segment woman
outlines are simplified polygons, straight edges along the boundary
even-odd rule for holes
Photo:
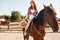
[[[34,1],[31,1],[30,3],[31,5],[28,9],[28,14],[29,18],[27,26],[25,27],[25,31],[24,35],[26,35],[26,30],[27,30],[32,19],[37,16],[37,12],[38,13],[36,5]]]

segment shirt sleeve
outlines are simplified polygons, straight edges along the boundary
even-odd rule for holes
[[[28,9],[28,16],[31,14],[30,7]]]

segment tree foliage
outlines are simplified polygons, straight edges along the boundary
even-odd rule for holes
[[[8,21],[10,21],[10,16],[4,15],[4,19]]]
[[[11,14],[11,16],[6,15],[2,15],[1,14],[0,19],[4,19],[3,18],[8,21],[15,22],[16,20],[16,22],[21,20],[25,17],[22,15],[21,16],[21,12],[17,11],[12,11]]]
[[[17,11],[12,11],[11,14],[11,19],[10,17],[11,21],[20,21],[22,18],[21,12]]]
[[[10,20],[10,16],[4,15],[2,15],[1,14],[0,19],[4,19],[8,21]]]

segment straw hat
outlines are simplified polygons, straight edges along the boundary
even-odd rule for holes
[[[27,24],[27,23],[24,19],[20,22],[20,26],[23,28],[25,28]]]

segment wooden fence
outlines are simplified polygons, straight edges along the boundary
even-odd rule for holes
[[[10,22],[8,27],[8,25],[0,25],[0,30],[21,30],[23,28],[20,24],[20,22]],[[59,28],[60,26],[60,22],[58,22]]]

